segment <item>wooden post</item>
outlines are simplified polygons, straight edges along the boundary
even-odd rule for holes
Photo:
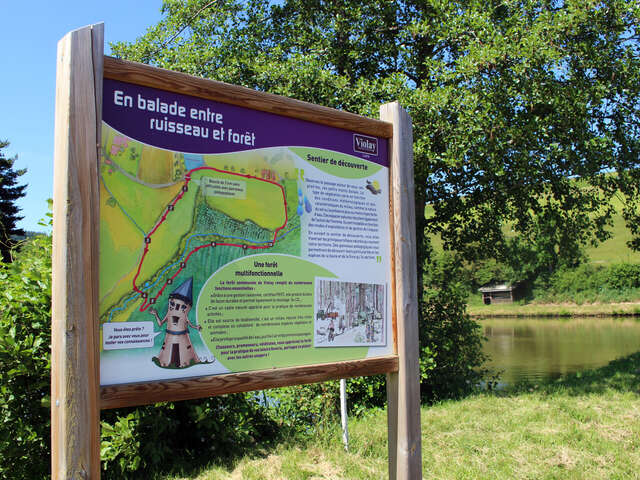
[[[388,403],[389,478],[401,480],[422,478],[419,373],[416,243],[413,165],[413,146],[411,117],[398,103],[394,102],[380,106],[380,118],[393,124],[393,136],[391,146],[391,186],[392,192],[394,245],[392,253],[395,259],[395,287],[397,334],[397,347],[399,359],[399,372],[387,374]]]
[[[52,326],[51,388],[52,479],[100,479],[98,308],[98,218],[98,168],[101,120],[103,45],[103,23],[71,31],[58,44],[56,91],[54,175]]]

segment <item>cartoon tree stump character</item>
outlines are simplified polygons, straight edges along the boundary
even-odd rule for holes
[[[150,307],[149,312],[155,316],[160,328],[166,321],[167,325],[165,336],[162,347],[157,357],[159,364],[163,367],[172,366],[182,368],[201,362],[193,347],[189,334],[189,327],[201,331],[201,326],[192,324],[187,317],[192,307],[192,294],[193,278],[188,278],[170,294],[167,313],[161,320],[156,309]]]

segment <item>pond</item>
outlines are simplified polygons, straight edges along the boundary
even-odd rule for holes
[[[485,351],[491,358],[486,365],[495,371],[501,371],[499,384],[512,384],[525,380],[534,382],[556,378],[564,374],[602,366],[617,358],[631,354],[640,350],[640,320],[632,318],[560,318],[556,319],[542,318],[494,318],[479,320],[488,341],[485,345]]]

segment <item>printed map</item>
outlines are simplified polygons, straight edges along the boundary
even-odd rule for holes
[[[281,253],[300,256],[300,216],[305,213],[302,191],[304,187],[289,149],[279,147],[226,154],[205,155],[174,152],[142,144],[119,133],[104,123],[102,133],[102,155],[100,167],[100,322],[149,321],[148,307],[163,302],[174,286],[187,278],[193,278],[194,297],[214,272],[233,260],[257,253]]]

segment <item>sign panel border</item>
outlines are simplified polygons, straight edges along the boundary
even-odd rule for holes
[[[393,372],[398,372],[396,317],[396,310],[393,301],[395,289],[393,259],[391,269],[392,314],[391,325],[394,355],[357,360],[205,376],[100,386],[100,409],[141,405],[156,402],[201,398],[218,395],[337,379]],[[359,134],[376,136],[388,139],[393,139],[393,125],[387,122],[250,89],[137,63],[105,56],[103,78],[115,80],[271,113],[283,116],[352,131]],[[394,211],[390,186],[390,211]],[[391,250],[393,258],[393,229],[391,229]],[[97,183],[97,178],[90,181]]]

